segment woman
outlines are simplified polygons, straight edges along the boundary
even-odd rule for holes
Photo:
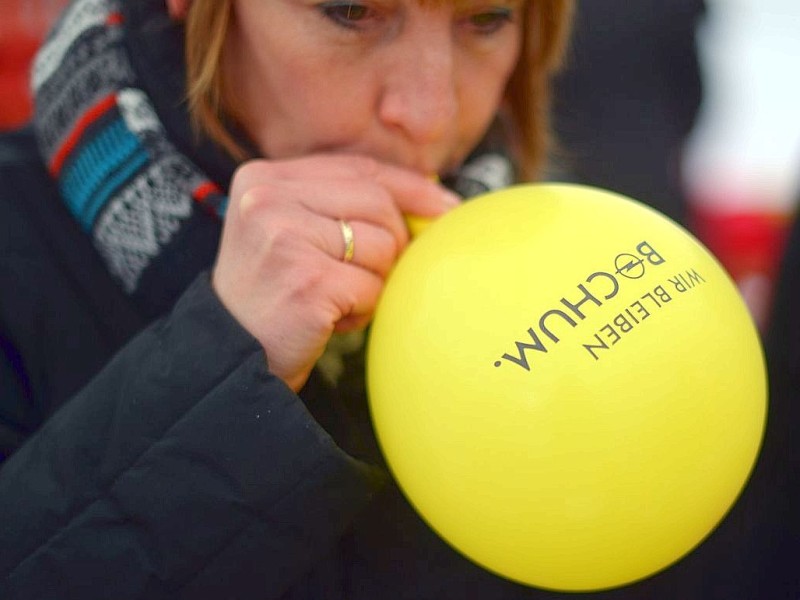
[[[226,0],[75,0],[37,56],[33,79],[37,103],[33,129],[6,136],[0,147],[3,217],[0,227],[0,383],[0,443],[7,458],[0,472],[0,573],[2,598],[214,598],[535,597],[538,592],[500,579],[463,559],[429,531],[403,499],[381,462],[366,412],[360,352],[345,353],[335,334],[364,330],[387,273],[409,240],[403,215],[437,217],[458,202],[436,177],[463,194],[511,182],[513,157],[522,176],[532,177],[545,151],[549,78],[559,62],[570,12],[570,0],[483,2]]]

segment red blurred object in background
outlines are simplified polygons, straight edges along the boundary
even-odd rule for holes
[[[756,203],[752,209],[743,208],[727,210],[715,205],[704,206],[697,204],[690,206],[689,227],[719,260],[737,284],[759,328],[763,331],[768,323],[773,290],[778,274],[793,215],[783,212],[760,209]]]
[[[0,129],[8,129],[22,125],[30,118],[32,111],[32,104],[29,86],[29,73],[32,59],[42,40],[59,13],[67,4],[69,0],[0,0]]]

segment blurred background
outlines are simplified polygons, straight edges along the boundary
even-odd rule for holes
[[[560,142],[552,158],[548,178],[586,183],[610,189],[648,203],[689,228],[711,249],[738,283],[762,331],[768,324],[771,296],[788,229],[800,195],[800,79],[791,74],[800,57],[800,2],[789,0],[579,0],[575,34],[566,69],[556,84],[555,129]],[[32,111],[28,87],[30,62],[38,45],[67,0],[0,0],[0,130],[24,125]]]
[[[30,116],[32,108],[28,86],[30,62],[43,37],[60,11],[67,4],[67,0],[0,0],[0,130],[17,127],[25,123]]]
[[[606,187],[648,203],[689,228],[713,251],[737,282],[762,332],[767,327],[774,284],[788,229],[798,203],[800,166],[800,80],[791,74],[800,57],[800,4],[795,0],[639,0],[578,0],[578,15],[571,54],[556,93],[556,130],[562,143],[553,157],[550,177]]]

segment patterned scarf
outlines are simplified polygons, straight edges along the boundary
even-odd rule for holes
[[[207,155],[188,151],[185,140],[180,150],[173,138],[175,114],[180,114],[182,132],[190,128],[183,108],[164,121],[142,83],[145,72],[158,71],[159,65],[141,65],[140,51],[131,52],[131,39],[144,30],[150,37],[144,46],[157,45],[182,48],[182,32],[165,14],[163,0],[75,0],[64,12],[36,58],[32,78],[35,100],[34,128],[49,171],[58,182],[64,201],[82,228],[91,236],[97,249],[122,287],[155,314],[169,307],[186,284],[212,261],[227,200],[224,192],[230,182],[218,173],[232,174],[232,168],[216,170],[214,182],[197,164],[213,164]],[[465,197],[512,183],[515,171],[496,136],[491,135],[460,171],[444,182]],[[175,57],[177,73],[169,71],[170,85],[182,74],[182,58]],[[137,23],[130,23],[129,14],[136,14]]]
[[[125,21],[120,0],[77,0],[66,9],[35,59],[32,80],[35,102],[34,125],[41,151],[51,174],[58,181],[63,199],[79,224],[90,235],[112,274],[129,294],[138,293],[147,272],[163,255],[182,230],[192,226],[193,221],[210,219],[209,212],[224,213],[225,201],[221,186],[214,182],[172,144],[153,106],[139,84],[124,43]],[[155,311],[165,303],[155,298],[146,304]]]

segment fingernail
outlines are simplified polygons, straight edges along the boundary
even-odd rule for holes
[[[446,204],[450,206],[456,206],[460,204],[462,200],[460,196],[453,192],[445,188],[442,188],[443,195],[443,199]]]
[[[439,185],[439,189],[443,192],[443,202],[449,206],[456,206],[462,202],[462,198],[447,188],[441,185],[441,180],[438,174],[434,173],[427,176],[428,180]]]

